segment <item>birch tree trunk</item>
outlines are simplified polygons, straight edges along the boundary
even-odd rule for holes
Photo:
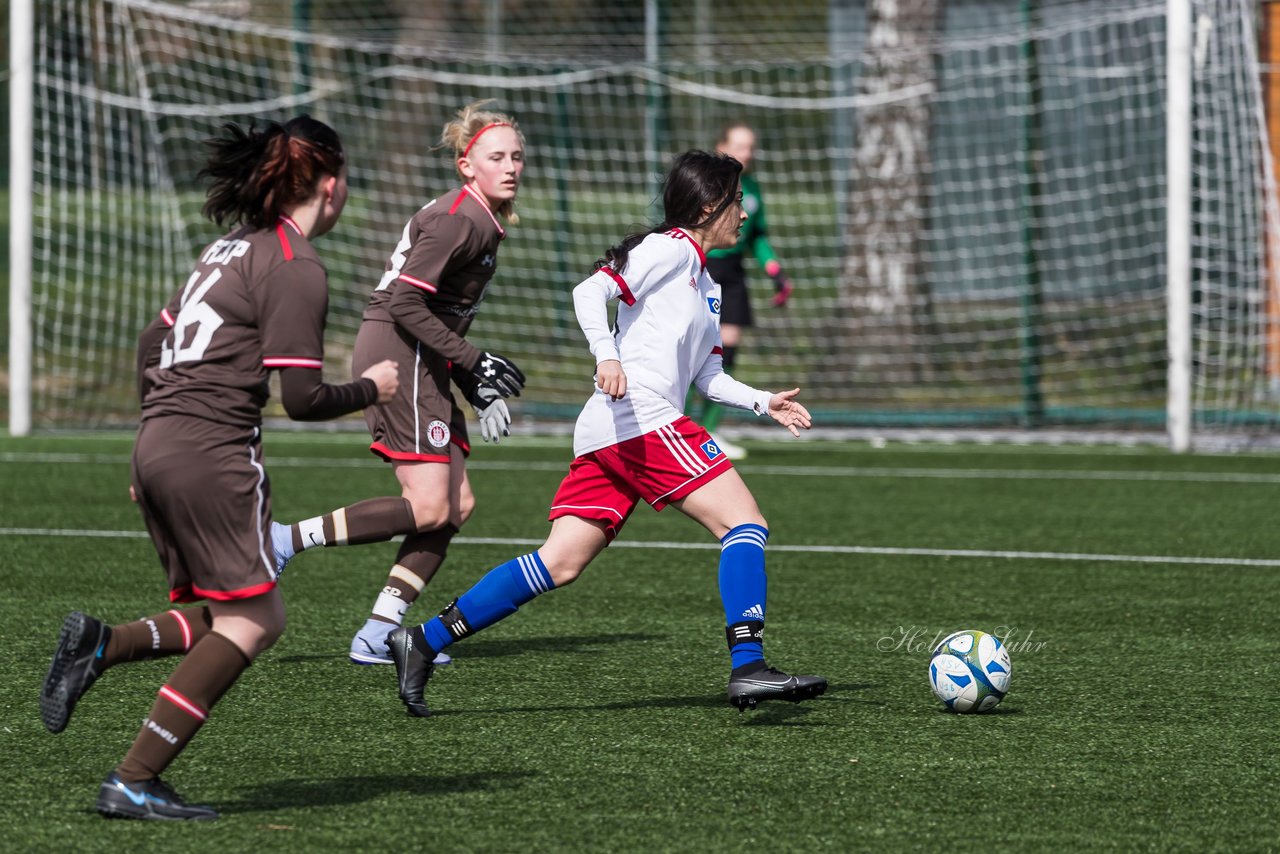
[[[922,336],[931,324],[931,304],[926,272],[919,253],[926,223],[930,109],[935,77],[932,50],[944,0],[868,0],[866,58],[859,84],[859,94],[874,101],[857,112],[845,238],[846,254],[842,278],[843,352],[852,354],[852,369],[862,382],[905,382],[931,374]]]

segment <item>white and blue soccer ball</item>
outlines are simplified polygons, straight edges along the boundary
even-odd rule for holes
[[[990,711],[1002,700],[1008,691],[1012,669],[1008,649],[996,636],[978,630],[963,630],[952,634],[943,639],[933,651],[929,665],[930,685],[935,695],[951,710],[960,713],[978,713]]]

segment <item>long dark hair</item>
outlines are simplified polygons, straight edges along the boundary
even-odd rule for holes
[[[197,174],[200,179],[211,179],[202,213],[218,225],[246,223],[258,229],[272,227],[284,212],[312,198],[321,176],[339,176],[346,159],[339,136],[329,125],[303,114],[283,124],[272,121],[259,130],[253,123],[246,129],[230,122],[221,127],[222,135],[203,141],[210,151],[206,166]]]
[[[667,231],[672,228],[699,229],[715,221],[736,200],[742,164],[728,155],[700,150],[689,150],[677,156],[665,178],[663,188],[663,221],[647,230],[630,234],[606,252],[604,258],[596,261],[596,268],[608,266],[621,274],[627,265],[630,251],[650,234]],[[711,213],[704,212],[710,206]]]

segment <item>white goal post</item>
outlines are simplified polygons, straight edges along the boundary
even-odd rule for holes
[[[660,165],[683,148],[712,146],[722,125],[739,119],[754,125],[770,238],[797,290],[785,309],[773,309],[768,278],[748,259],[755,326],[746,333],[734,373],[755,387],[801,386],[819,424],[869,429],[1030,430],[1084,437],[1104,431],[1165,436],[1173,450],[1280,443],[1280,295],[1272,249],[1280,245],[1255,0],[805,0],[695,0],[688,10],[670,0],[487,0],[472,4],[307,0],[11,0],[10,140],[9,431],[128,425],[137,420],[132,378],[134,337],[188,272],[196,251],[218,234],[201,216],[200,143],[226,121],[248,123],[308,112],[335,125],[351,155],[352,200],[341,224],[318,245],[332,281],[327,376],[344,380],[359,314],[405,221],[421,203],[455,185],[452,164],[433,146],[441,126],[464,102],[490,96],[522,123],[529,145],[519,224],[504,242],[493,287],[471,334],[476,343],[511,353],[530,376],[529,391],[512,406],[517,418],[568,419],[589,392],[590,366],[567,294],[612,241],[651,220]]]
[[[9,385],[8,406],[10,435],[26,436],[32,428],[32,337],[31,314],[32,260],[32,208],[34,56],[34,0],[10,0],[9,155],[9,358],[8,369]]]

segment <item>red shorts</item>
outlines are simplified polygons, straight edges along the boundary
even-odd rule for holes
[[[606,522],[606,535],[612,541],[641,499],[660,511],[669,503],[683,498],[733,467],[706,430],[685,415],[673,422],[643,435],[575,458],[554,497],[549,515],[551,521],[565,515]]]

